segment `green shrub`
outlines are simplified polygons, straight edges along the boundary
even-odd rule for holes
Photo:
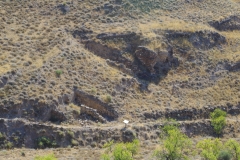
[[[12,149],[13,148],[13,144],[12,143],[8,141],[8,142],[5,143],[5,148],[8,149]]]
[[[55,71],[56,75],[56,76],[60,77],[60,75],[64,72],[61,70],[57,70]]]
[[[33,159],[36,160],[57,160],[57,159],[54,154],[47,154],[49,155],[41,156],[37,156]]]
[[[21,155],[21,156],[25,157],[26,156],[24,152],[22,150]]]
[[[137,154],[140,144],[139,140],[133,140],[133,142],[124,143],[120,143],[114,144],[113,141],[109,141],[111,142],[105,144],[104,147],[104,148],[108,148],[110,149],[106,150],[107,152],[108,153],[104,153],[101,157],[102,160],[111,160],[109,159],[118,160],[133,160],[133,156]]]
[[[105,102],[108,103],[110,103],[112,101],[112,97],[109,95],[108,94],[105,98]]]
[[[126,147],[129,152],[131,152],[132,158],[136,153],[137,155],[138,149],[139,151],[140,141],[136,139],[134,140],[133,141],[133,142],[126,143]]]
[[[218,156],[220,153],[220,152],[223,148],[223,144],[220,140],[220,139],[216,138],[218,139],[205,139],[201,141],[198,142],[197,147],[201,152],[201,156],[206,159],[209,160],[217,160]]]
[[[5,134],[4,134],[0,132],[0,140],[2,140],[6,138]]]
[[[73,139],[71,139],[71,145],[74,146],[78,146],[79,145],[78,141],[77,141]]]
[[[226,148],[228,149],[232,156],[234,160],[239,160],[240,158],[240,144],[235,140],[229,139],[231,140],[228,140],[225,144]]]
[[[164,124],[164,127],[162,128],[163,132],[162,136],[161,134],[162,138],[163,138],[167,136],[168,136],[168,131],[173,130],[180,130],[178,129],[179,125],[176,121],[172,119],[168,119]]]
[[[218,156],[218,160],[231,160],[232,155],[231,154],[229,151],[225,150],[222,151],[221,150]]]
[[[74,138],[74,132],[73,132],[69,130],[68,129],[67,134],[68,134],[70,138]]]
[[[38,140],[37,147],[42,148],[52,148],[57,146],[56,142],[52,141],[46,137],[40,137]]]
[[[109,151],[112,151],[112,148],[114,144],[114,141],[113,140],[109,142],[104,144],[103,148],[108,148]]]
[[[214,112],[213,111],[210,115],[211,119],[211,124],[214,128],[214,130],[218,135],[219,136],[222,132],[222,131],[226,124],[226,117],[227,113],[226,112],[221,110],[222,109],[215,109]]]
[[[125,143],[118,143],[114,148],[113,152],[113,156],[114,160],[133,160],[131,152],[128,150],[127,149],[125,145],[123,144]]]
[[[170,124],[163,127],[163,129],[164,133],[162,137],[164,139],[160,149],[155,150],[154,155],[157,159],[169,160],[184,159],[188,159],[188,156],[192,154],[191,150],[188,149],[192,148],[192,142],[185,134],[181,133],[176,124]]]
[[[101,157],[102,160],[110,160],[110,156],[107,154],[102,154]]]
[[[65,135],[65,133],[64,132],[59,130],[60,131],[57,131],[59,137],[63,138]]]

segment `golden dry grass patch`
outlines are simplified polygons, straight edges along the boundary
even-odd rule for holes
[[[189,32],[193,32],[201,30],[215,30],[207,25],[206,25],[199,23],[198,24],[189,22],[187,24],[185,21],[177,19],[175,19],[167,17],[163,17],[164,21],[160,23],[161,22],[155,21],[151,21],[147,23],[143,24],[141,23],[139,24],[139,28],[142,33],[147,33],[152,32],[152,31],[157,29],[166,30],[183,31]]]
[[[0,74],[3,74],[11,70],[11,66],[8,64],[4,64],[6,65],[0,66]]]
[[[240,39],[240,31],[235,30],[233,31],[229,31],[219,32],[229,40],[233,40]]]
[[[43,57],[35,59],[36,60],[33,60],[27,56],[26,57],[25,59],[27,60],[32,61],[33,64],[36,68],[40,68],[44,63],[44,62],[49,60],[53,57],[60,53],[60,52],[59,48],[55,46],[56,47],[54,47],[46,53]]]
[[[186,98],[188,99],[192,102],[199,103],[200,106],[209,105],[209,104],[216,105],[225,105],[230,102],[233,105],[237,105],[239,102],[240,98],[238,94],[236,94],[237,92],[237,86],[233,87],[234,83],[232,80],[233,79],[225,78],[221,80],[220,80],[213,86],[212,86],[205,88],[196,90],[184,89],[183,90],[183,91],[186,95],[185,100]]]
[[[211,50],[213,51],[208,52],[208,59],[214,63],[216,63],[220,61],[227,60],[231,61],[232,62],[236,62],[240,61],[240,53],[239,48],[240,50],[239,46],[234,52],[231,47],[232,46],[229,46],[225,48],[225,51],[221,51],[216,49]]]

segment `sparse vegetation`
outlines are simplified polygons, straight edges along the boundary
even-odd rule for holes
[[[105,100],[103,100],[107,103],[110,103],[112,101],[112,97],[110,95],[106,95]]]
[[[50,138],[44,137],[40,137],[37,142],[37,147],[40,148],[53,148],[57,146],[56,142],[49,139]]]
[[[140,144],[139,140],[136,139],[132,141],[134,142],[122,143],[118,143],[114,144],[113,141],[109,141],[111,142],[105,144],[104,147],[105,148],[109,148],[106,151],[106,153],[102,154],[102,160],[110,160],[112,158],[114,160],[133,160],[134,155],[136,155],[139,149],[140,145]]]
[[[59,135],[62,139],[65,135],[65,133],[64,132],[59,130],[58,133],[58,137]]]
[[[74,132],[69,130],[68,129],[67,133],[70,138],[74,138]]]
[[[57,159],[54,154],[49,154],[47,155],[41,156],[37,156],[33,159],[36,160],[57,160]]]
[[[13,147],[13,143],[12,143],[8,141],[5,143],[5,148],[8,149],[12,149]]]
[[[0,0],[0,141],[0,159],[33,159],[37,155],[43,156],[53,153],[61,159],[100,159],[103,152],[102,159],[106,160],[123,159],[169,159],[195,159],[218,160],[224,159],[240,160],[239,138],[240,128],[239,120],[240,110],[239,104],[240,66],[240,0],[98,0]],[[139,57],[136,51],[142,47],[146,48],[146,57]],[[136,137],[141,139],[141,147],[138,151],[139,142],[125,143],[121,141],[131,141]],[[166,117],[178,120],[164,123]],[[128,120],[129,124],[124,127],[123,120]],[[162,58],[156,63],[156,55]],[[225,111],[216,110],[210,114],[216,108],[221,108]],[[156,147],[160,134],[159,148]],[[156,157],[151,157],[154,151]],[[145,51],[139,54],[143,55]],[[227,111],[228,115],[223,112]]]
[[[61,77],[59,76],[64,72],[61,70],[56,70],[55,73],[57,77]]]
[[[68,108],[66,109],[72,111],[73,114],[77,116],[79,116],[81,112],[81,108],[78,106],[72,103],[70,103]]]
[[[74,146],[78,146],[78,144],[79,144],[77,140],[71,139],[71,145]]]

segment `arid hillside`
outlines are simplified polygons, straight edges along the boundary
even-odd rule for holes
[[[36,148],[69,147],[68,149],[56,149],[58,158],[93,159],[98,159],[103,145],[111,140],[128,142],[134,138],[140,139],[143,146],[148,145],[136,159],[151,159],[151,152],[158,141],[158,137],[161,131],[159,127],[168,118],[176,119],[180,124],[183,131],[190,137],[197,141],[205,136],[215,136],[209,121],[209,113],[216,108],[220,108],[228,113],[228,124],[224,131],[223,138],[230,137],[238,139],[239,135],[238,116],[240,112],[240,0],[234,0],[69,0],[0,0],[0,136],[0,148],[30,148],[24,158],[30,158],[39,151],[31,151]],[[11,153],[0,152],[0,157],[16,159]],[[47,145],[38,145],[44,137],[52,143]],[[124,128],[123,119],[130,120],[128,127]],[[72,146],[76,154],[70,155]],[[78,152],[85,156],[79,158]]]

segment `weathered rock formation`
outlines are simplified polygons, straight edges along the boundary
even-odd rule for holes
[[[107,122],[106,121],[106,119],[99,114],[96,109],[91,108],[84,105],[81,105],[81,114],[86,114],[91,116],[98,121],[102,122],[103,123]]]
[[[235,72],[233,71],[239,71],[240,69],[240,62],[238,62],[232,65],[231,66],[229,69],[229,71]]]
[[[170,42],[175,40],[177,39],[179,40],[180,38],[183,42],[184,39],[188,41],[194,47],[198,49],[205,50],[210,49],[212,48],[226,43],[226,38],[218,33],[216,32],[210,31],[206,31],[188,32],[180,32],[170,31],[166,33],[167,40],[168,38]]]
[[[0,140],[0,148],[6,148],[6,143],[11,142],[14,147],[39,148],[44,148],[48,146],[40,146],[39,142],[43,137],[47,139],[51,143],[52,147],[82,146],[101,147],[110,140],[127,142],[137,138],[142,141],[147,140],[151,140],[156,141],[161,133],[161,128],[166,124],[158,122],[146,124],[134,125],[130,128],[124,128],[124,125],[120,126],[112,127],[92,127],[94,128],[84,127],[74,128],[65,126],[61,127],[55,125],[43,124],[34,122],[30,122],[23,119],[0,119],[0,132],[2,136]],[[190,137],[199,135],[204,136],[214,136],[215,134],[212,126],[209,120],[203,120],[201,121],[192,121],[180,122],[180,129]],[[224,130],[228,137],[234,137],[236,133],[239,133],[239,123],[236,122],[232,125],[227,125]],[[75,143],[72,143],[74,139]],[[231,131],[231,134],[228,132]],[[2,139],[5,141],[1,141]]]
[[[143,65],[147,67],[152,74],[155,73],[154,67],[158,62],[162,63],[169,62],[173,59],[173,55],[172,51],[168,52],[169,51],[161,51],[157,53],[143,46],[139,46],[136,51],[135,54],[136,57],[141,61]]]
[[[240,114],[240,104],[234,106],[230,104],[226,105],[228,106],[221,106],[217,107],[207,106],[203,108],[199,109],[194,108],[188,109],[171,110],[159,111],[145,112],[144,114],[145,118],[150,119],[169,118],[175,119],[178,120],[192,120],[203,119],[207,119],[210,117],[210,113],[214,111],[217,108],[219,108],[225,111],[229,114],[232,115],[236,115]]]
[[[217,21],[213,21],[209,22],[209,24],[218,30],[222,31],[226,31],[239,30],[240,28],[240,17],[238,16],[232,15],[234,16],[231,16],[223,20]]]
[[[83,107],[83,112],[84,110],[87,114],[88,113],[98,119],[98,120],[105,121],[104,119],[100,117],[100,115],[106,119],[107,120],[113,120],[117,118],[118,117],[118,113],[114,110],[114,107],[108,104],[103,102],[97,98],[91,95],[86,94],[86,93],[79,90],[75,89],[74,93],[73,102],[79,105],[80,106],[85,106],[89,107],[89,108]],[[98,117],[97,113],[100,114]],[[93,108],[91,110],[90,112],[90,108]]]

